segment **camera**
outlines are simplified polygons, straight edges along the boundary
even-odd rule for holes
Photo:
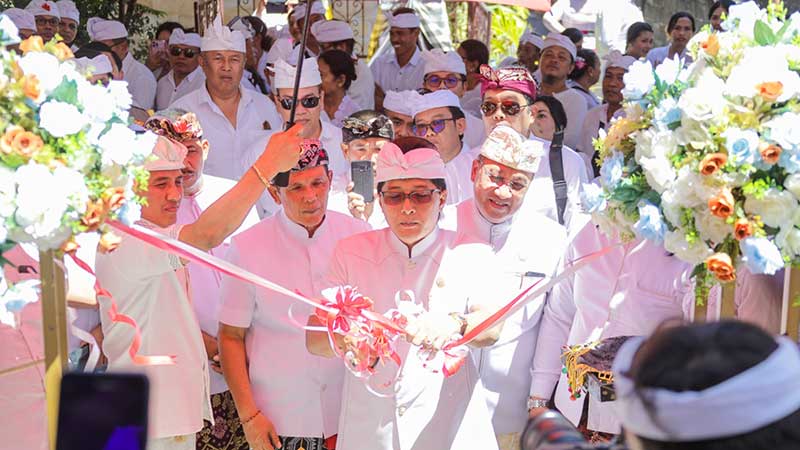
[[[620,442],[593,444],[586,441],[580,431],[562,415],[555,411],[550,410],[530,419],[521,437],[521,450],[627,450],[627,446]]]

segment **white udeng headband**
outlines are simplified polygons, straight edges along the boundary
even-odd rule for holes
[[[641,437],[668,442],[688,442],[729,437],[751,432],[787,417],[800,408],[800,348],[788,338],[781,337],[777,339],[779,346],[768,358],[755,366],[717,385],[701,391],[675,392],[659,388],[635,389],[634,382],[624,374],[629,370],[634,356],[643,342],[644,338],[633,338],[621,347],[613,363],[614,383],[617,396],[614,406],[624,428]],[[652,413],[643,405],[642,394],[652,403]]]

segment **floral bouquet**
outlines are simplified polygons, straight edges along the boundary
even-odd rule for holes
[[[676,57],[654,68],[647,62],[636,62],[625,76],[625,117],[615,120],[608,132],[595,141],[601,167],[600,185],[586,185],[583,195],[584,206],[604,229],[615,228],[623,238],[644,238],[660,244],[681,259],[695,265],[694,275],[698,300],[705,298],[711,281],[730,282],[736,279],[736,267],[743,264],[753,273],[773,274],[787,264],[800,263],[800,86],[800,12],[787,17],[783,4],[774,3],[762,10],[753,2],[731,6],[720,33],[704,30],[695,35],[688,47],[695,62],[687,66]]]

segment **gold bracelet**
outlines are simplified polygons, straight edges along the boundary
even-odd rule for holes
[[[256,165],[252,165],[251,168],[255,173],[259,179],[263,184],[267,189],[270,185],[269,183],[261,173],[259,169],[258,169]]]
[[[241,424],[244,425],[250,422],[262,412],[259,410],[257,410],[257,412],[245,420],[241,421]]]

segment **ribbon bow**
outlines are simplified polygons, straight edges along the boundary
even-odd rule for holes
[[[389,142],[384,145],[379,153],[376,168],[376,182],[382,182],[391,180],[416,178],[425,179],[446,179],[446,172],[444,163],[436,150],[425,148],[415,149],[404,154],[400,148],[393,143]]]

